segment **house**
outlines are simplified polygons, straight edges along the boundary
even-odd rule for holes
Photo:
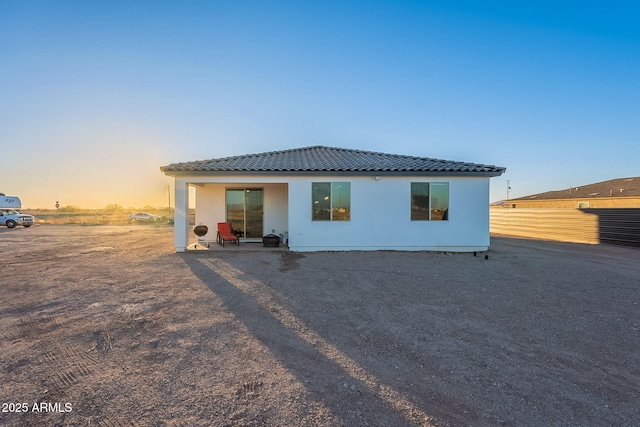
[[[578,208],[582,209],[591,208],[640,208],[640,177],[632,177],[628,178],[621,178],[554,191],[546,192],[500,202],[500,206],[514,208]]]
[[[487,165],[322,146],[302,148],[172,164],[161,167],[161,171],[175,179],[175,247],[177,252],[186,251],[191,235],[188,224],[189,186],[195,187],[196,209],[196,224],[202,223],[215,230],[217,222],[228,221],[243,234],[242,241],[260,241],[265,234],[287,235],[290,251],[360,250],[402,250],[481,251],[489,247],[489,178],[503,174],[505,168]]]
[[[640,177],[616,179],[559,190],[546,192],[499,202],[491,205],[490,214],[490,229],[492,233],[522,237],[590,244],[607,244],[640,247]]]

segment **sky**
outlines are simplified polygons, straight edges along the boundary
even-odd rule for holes
[[[491,179],[491,203],[507,197],[507,181],[511,182],[510,198],[640,174],[640,2],[636,1],[357,1],[117,1],[22,1],[0,0],[0,192],[22,198],[22,207],[53,208],[55,203],[96,209],[115,203],[126,207],[167,206],[172,180],[158,169],[171,163],[320,145],[506,166],[505,175]]]

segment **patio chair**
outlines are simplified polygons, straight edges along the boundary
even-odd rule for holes
[[[235,244],[239,246],[239,238],[232,233],[231,224],[230,222],[218,222],[217,240],[218,244],[220,244],[224,247],[226,241],[235,242]]]

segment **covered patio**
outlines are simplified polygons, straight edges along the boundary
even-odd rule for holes
[[[202,224],[208,227],[209,231],[205,238],[212,243],[209,249],[214,249],[218,222],[231,222],[233,229],[239,231],[241,246],[232,250],[245,250],[262,248],[262,236],[270,234],[275,234],[285,239],[288,234],[288,184],[281,182],[270,182],[262,177],[261,181],[256,181],[255,177],[234,177],[233,181],[226,178],[208,177],[198,181],[176,177],[175,192],[175,244],[177,253],[194,248],[190,242],[195,242],[195,237],[188,221],[189,193],[189,187],[195,188],[195,203],[196,207],[195,224]],[[235,245],[226,245],[224,249],[230,249]]]

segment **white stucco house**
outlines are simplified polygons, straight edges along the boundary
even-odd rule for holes
[[[215,233],[218,222],[228,221],[243,233],[242,241],[261,241],[265,234],[287,235],[290,251],[361,250],[401,250],[480,251],[489,248],[489,198],[490,178],[504,174],[505,167],[321,146],[302,148],[172,164],[161,167],[161,171],[175,179],[175,247],[177,252],[185,252],[193,235],[188,224],[189,186],[195,187],[196,224],[205,224]]]

